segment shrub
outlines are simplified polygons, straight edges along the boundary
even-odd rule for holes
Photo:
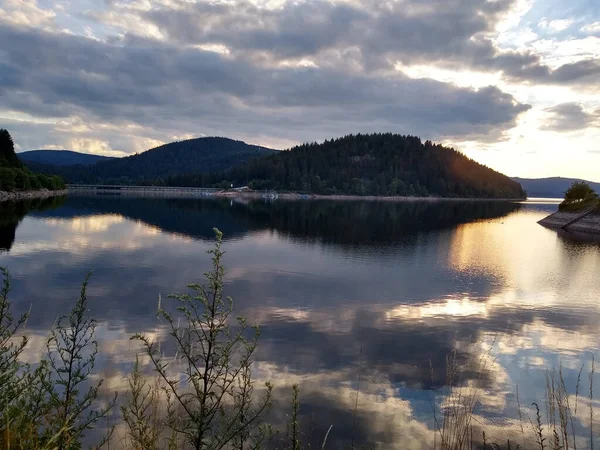
[[[183,325],[168,311],[159,306],[158,314],[167,321],[171,336],[176,348],[176,357],[167,359],[161,352],[159,343],[144,335],[135,336],[142,344],[145,352],[163,384],[167,405],[167,425],[176,436],[181,436],[193,449],[222,448],[232,443],[237,448],[256,448],[269,434],[269,428],[263,425],[264,416],[269,408],[271,400],[271,385],[267,383],[264,395],[259,400],[255,394],[250,368],[260,332],[256,326],[250,339],[246,339],[247,327],[244,318],[238,317],[237,325],[234,330],[227,322],[233,311],[232,299],[223,297],[222,232],[215,230],[217,240],[215,248],[209,251],[212,256],[213,270],[205,274],[208,285],[190,284],[191,294],[171,295],[178,303],[177,312],[183,315]],[[140,430],[130,429],[130,435],[141,435]],[[181,383],[182,376],[186,383]],[[132,395],[135,399],[135,388]]]
[[[108,414],[114,405],[116,397],[104,407],[98,408],[98,390],[103,380],[85,390],[81,389],[90,382],[89,377],[94,369],[97,351],[97,344],[94,338],[95,322],[87,316],[87,277],[83,285],[79,298],[70,314],[59,319],[47,342],[47,353],[35,369],[18,361],[28,341],[25,336],[17,339],[29,315],[16,318],[10,312],[11,303],[8,298],[10,290],[10,278],[6,269],[0,269],[4,279],[0,294],[0,448],[70,449],[81,448],[81,438],[87,430]],[[105,440],[110,437],[110,430]]]

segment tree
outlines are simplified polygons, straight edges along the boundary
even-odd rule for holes
[[[12,138],[9,132],[5,129],[0,129],[0,163],[7,166],[16,167],[20,166],[20,162],[17,157],[14,150],[14,143]]]
[[[600,205],[598,198],[598,194],[592,189],[588,183],[582,181],[580,182],[574,182],[571,186],[565,193],[565,199],[560,205],[558,210],[565,211],[575,211],[590,207],[596,204]]]
[[[565,193],[565,201],[571,201],[569,202],[577,201],[581,201],[587,198],[592,197],[596,197],[598,196],[588,183],[582,181],[580,182],[574,182],[571,186]]]

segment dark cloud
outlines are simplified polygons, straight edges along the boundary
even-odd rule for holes
[[[600,126],[600,109],[593,112],[588,112],[584,110],[581,104],[573,102],[559,104],[545,110],[550,115],[549,119],[545,124],[543,129],[554,131],[573,131],[582,130],[587,128]]]
[[[519,81],[527,81],[533,83],[563,85],[574,85],[593,89],[597,89],[598,83],[600,83],[600,62],[596,59],[583,60],[573,63],[565,64],[555,69],[551,69],[539,62],[540,58],[536,57],[537,62],[520,65],[516,64],[511,67],[504,68],[506,73],[510,78]]]
[[[3,76],[0,83],[4,107],[37,116],[56,117],[78,117],[89,123],[98,121],[121,125],[133,124],[152,129],[152,137],[166,139],[175,132],[219,134],[242,138],[257,133],[283,139],[318,140],[351,132],[396,131],[422,135],[428,138],[467,138],[497,141],[507,129],[514,127],[518,115],[530,108],[494,86],[476,90],[426,79],[412,79],[398,72],[351,72],[335,67],[278,67],[244,58],[237,58],[187,46],[176,45],[135,37],[105,42],[67,34],[54,34],[42,31],[0,25],[0,41],[13,43],[4,49],[1,60]]]
[[[274,61],[308,58],[318,62],[320,66],[327,65],[338,58],[356,63],[362,70],[389,69],[399,62],[403,64],[430,63],[454,69],[467,67],[486,72],[501,72],[510,79],[550,84],[574,84],[593,85],[600,80],[600,63],[595,60],[585,60],[552,69],[544,64],[540,56],[530,51],[500,50],[488,37],[502,18],[516,5],[514,0],[423,1],[384,2],[365,0],[351,4],[337,4],[329,2],[287,2],[279,9],[260,8],[247,1],[225,4],[216,4],[204,2],[183,3],[176,8],[156,8],[140,14],[141,19],[150,22],[171,40],[186,45],[218,44],[226,46],[235,56],[247,58],[266,58]]]

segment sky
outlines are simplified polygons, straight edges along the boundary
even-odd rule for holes
[[[66,149],[115,157],[140,152],[167,142],[203,136],[224,136],[282,150],[303,142],[320,141],[353,133],[388,132],[413,135],[452,146],[474,159],[508,175],[527,177],[566,176],[600,182],[600,2],[591,0],[54,0],[0,0],[0,127],[10,130],[18,151],[34,149]]]

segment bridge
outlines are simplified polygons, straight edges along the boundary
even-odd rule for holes
[[[220,189],[212,188],[184,187],[149,186],[139,186],[117,185],[94,185],[68,184],[66,188],[70,191],[101,192],[113,193],[122,192],[148,192],[182,194],[211,195]]]

